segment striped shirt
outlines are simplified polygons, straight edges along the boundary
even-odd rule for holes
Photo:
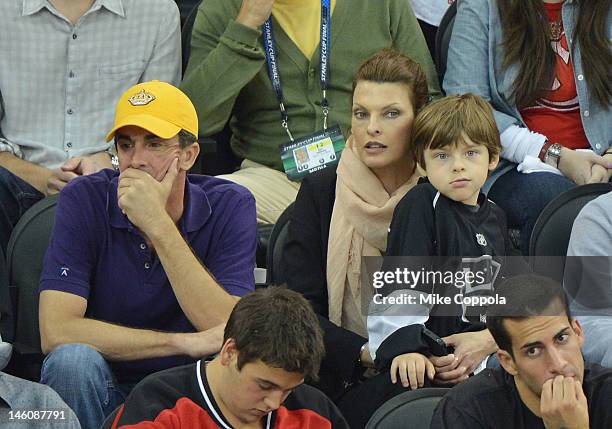
[[[109,146],[104,137],[113,124],[115,106],[122,93],[136,83],[155,79],[179,84],[181,69],[180,22],[177,5],[171,0],[96,0],[90,9],[74,24],[56,10],[49,0],[1,0],[0,5],[0,27],[3,33],[0,42],[0,151],[8,151],[25,160],[54,169],[72,157],[88,155],[106,150]]]

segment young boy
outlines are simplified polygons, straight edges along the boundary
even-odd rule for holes
[[[501,149],[499,134],[490,105],[478,96],[466,94],[443,98],[428,105],[419,113],[413,125],[410,148],[422,175],[428,178],[429,183],[422,183],[408,192],[396,208],[388,235],[387,256],[413,257],[399,266],[417,272],[452,272],[451,280],[422,280],[395,293],[413,295],[415,304],[408,307],[397,304],[371,306],[368,318],[369,350],[379,369],[390,367],[392,383],[396,383],[398,376],[404,386],[415,389],[424,385],[426,376],[438,384],[452,385],[464,380],[482,364],[484,359],[497,349],[480,316],[482,307],[470,307],[455,301],[455,295],[460,293],[464,296],[475,293],[474,284],[488,290],[498,273],[501,261],[511,247],[507,236],[505,215],[501,209],[487,199],[480,191],[489,173],[497,166]],[[426,295],[451,297],[451,304],[438,305],[421,299]],[[485,279],[466,281],[461,275],[479,270],[487,274]],[[386,258],[383,269],[395,271],[397,261]],[[447,347],[454,347],[454,353],[447,352],[437,336],[442,337]]]

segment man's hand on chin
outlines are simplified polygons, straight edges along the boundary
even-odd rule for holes
[[[540,411],[546,429],[589,429],[589,418],[587,400],[582,388],[581,382],[572,377],[565,377],[560,375],[548,380],[543,384],[540,400]]]
[[[151,235],[147,232],[156,227],[154,222],[163,220],[161,214],[166,213],[166,205],[176,178],[178,174],[178,158],[174,158],[163,179],[159,181],[146,172],[133,168],[129,168],[123,171],[119,177],[118,192],[118,204],[120,208],[127,216],[130,221],[146,235]]]

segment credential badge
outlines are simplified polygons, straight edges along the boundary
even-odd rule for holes
[[[129,98],[128,101],[134,106],[143,106],[148,104],[156,98],[153,94],[147,92],[143,89],[138,93]]]
[[[476,235],[477,243],[482,246],[486,246],[487,244],[487,242],[483,234],[477,233]]]

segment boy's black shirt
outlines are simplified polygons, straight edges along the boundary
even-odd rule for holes
[[[517,391],[513,377],[502,369],[492,370],[487,369],[452,389],[439,403],[432,418],[430,429],[489,429],[544,429],[543,421],[529,410],[523,403]],[[612,423],[612,409],[609,404],[612,399],[612,370],[595,364],[585,364],[583,390],[587,399],[591,429],[608,429]]]
[[[470,257],[475,258],[485,255],[489,255],[502,266],[498,279],[504,275],[507,255],[519,255],[508,238],[505,213],[483,194],[479,195],[478,206],[469,206],[446,197],[440,193],[429,183],[421,183],[406,194],[396,207],[389,231],[386,256],[401,256],[420,257],[410,259],[411,269],[417,270],[420,264],[434,263],[434,267],[424,267],[436,270],[456,270],[463,258]],[[390,359],[399,352],[403,353],[416,352],[430,355],[429,347],[422,339],[422,328],[418,326],[407,326],[391,334],[381,345],[377,352],[377,356],[381,353],[381,364],[387,354]],[[481,330],[485,328],[484,322],[467,322],[461,319],[462,312],[461,305],[456,304],[456,317],[436,315],[440,307],[433,306],[425,326],[439,336],[443,337],[457,333]],[[457,291],[445,286],[423,290],[417,284],[416,289],[428,293],[453,294]],[[383,271],[395,270],[395,263],[385,259]]]
[[[389,231],[387,249],[387,256],[457,256],[462,257],[488,255],[495,257],[515,253],[507,233],[505,213],[483,194],[479,195],[477,208],[450,199],[441,194],[429,183],[421,183],[408,192],[396,206]],[[486,241],[485,245],[478,242],[477,234],[482,234]]]

